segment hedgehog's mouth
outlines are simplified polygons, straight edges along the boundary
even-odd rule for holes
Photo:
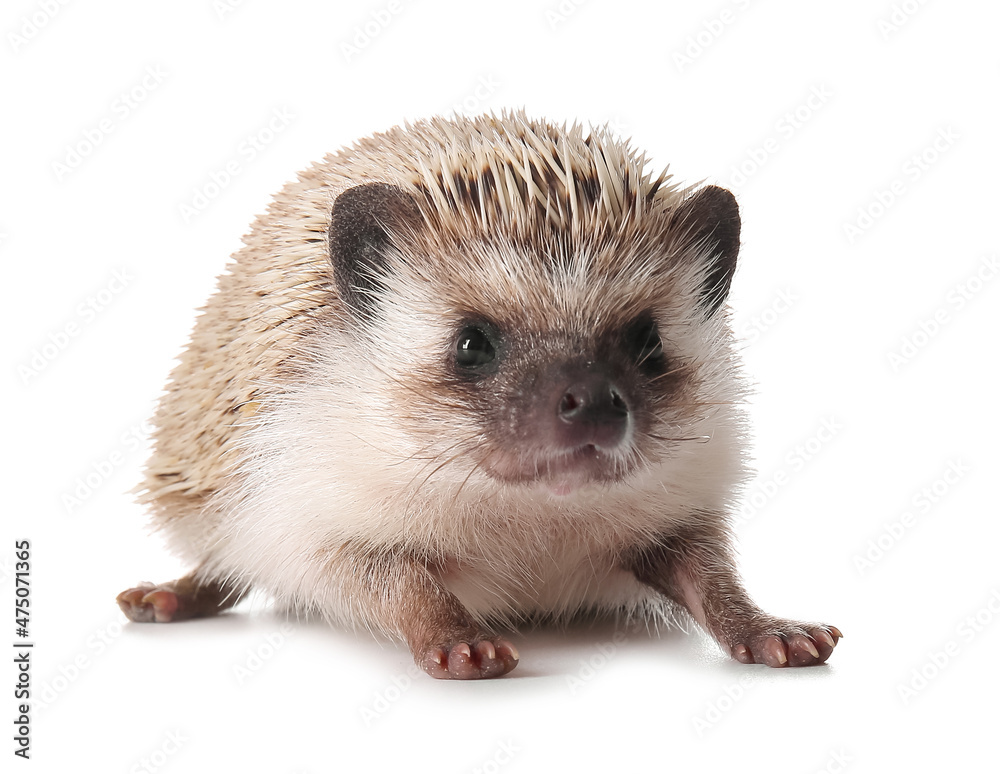
[[[482,467],[492,478],[511,484],[527,486],[540,485],[555,496],[566,496],[590,484],[607,485],[622,481],[633,472],[635,464],[631,457],[619,450],[608,450],[594,444],[585,444],[571,450],[556,452],[508,453],[489,455]]]

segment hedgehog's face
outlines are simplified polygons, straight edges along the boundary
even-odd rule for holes
[[[330,242],[340,295],[357,321],[359,334],[379,337],[396,356],[377,365],[399,389],[400,420],[427,456],[454,470],[460,482],[479,473],[490,479],[516,485],[540,484],[557,494],[566,494],[588,483],[612,484],[667,455],[680,443],[690,442],[714,397],[711,390],[725,364],[724,321],[718,319],[735,264],[740,222],[730,193],[709,187],[652,223],[600,239],[568,241],[557,236],[534,243],[498,238],[430,245],[419,239],[420,214],[409,195],[392,186],[375,184],[347,190],[335,203]],[[407,233],[406,246],[395,247],[385,229]]]
[[[657,411],[663,402],[677,396],[683,380],[678,378],[684,367],[667,359],[656,321],[647,313],[621,324],[602,326],[600,330],[571,330],[555,325],[545,330],[527,330],[516,322],[498,323],[482,315],[463,319],[453,340],[444,388],[472,410],[483,439],[476,452],[482,470],[498,480],[521,484],[540,481],[557,493],[564,494],[587,482],[611,482],[627,476],[638,465],[656,424]]]

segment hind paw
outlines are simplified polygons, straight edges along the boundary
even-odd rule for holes
[[[171,588],[146,583],[122,592],[116,598],[119,606],[128,619],[135,622],[152,622],[163,623],[175,620],[180,603],[177,593]]]

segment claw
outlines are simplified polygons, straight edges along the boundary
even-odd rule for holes
[[[831,650],[835,647],[836,643],[830,633],[819,629],[813,636],[829,647]],[[814,655],[818,655],[818,653]]]

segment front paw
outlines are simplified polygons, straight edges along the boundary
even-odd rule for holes
[[[483,639],[469,642],[463,641],[439,645],[431,648],[417,658],[418,664],[431,676],[438,679],[478,679],[499,677],[513,670],[519,661],[519,654],[514,645],[500,637],[487,637]]]
[[[822,664],[829,658],[842,635],[836,627],[777,620],[759,628],[743,631],[735,638],[730,650],[733,659],[745,664],[764,664],[771,667],[806,666]]]

